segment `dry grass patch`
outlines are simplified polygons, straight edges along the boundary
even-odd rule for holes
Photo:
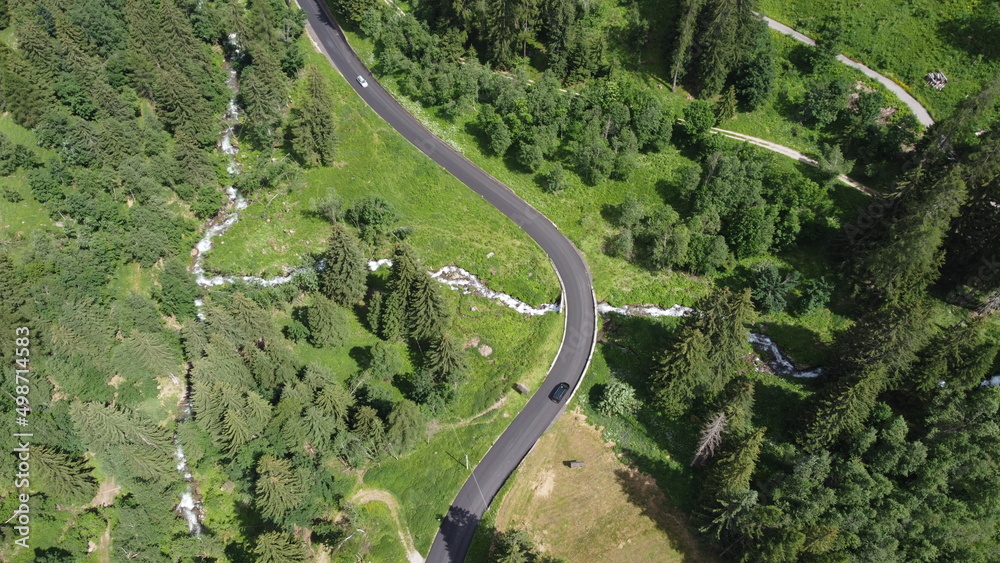
[[[686,525],[684,516],[675,509],[651,477],[623,464],[593,426],[588,425],[582,413],[574,412],[561,417],[524,461],[511,488],[498,512],[496,527],[500,532],[514,527],[526,530],[546,553],[572,561],[591,561],[633,563],[640,561],[673,562],[713,562],[717,559],[697,541]],[[569,469],[569,460],[585,461],[584,468]]]

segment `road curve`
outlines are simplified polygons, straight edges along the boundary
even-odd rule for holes
[[[871,78],[875,79],[896,95],[899,99],[909,107],[920,123],[926,127],[933,125],[934,121],[927,110],[901,86],[889,78],[877,72],[865,65],[839,53],[837,60],[860,71]],[[784,24],[765,16],[761,15],[771,29],[788,36],[808,45],[816,45],[814,40]]]
[[[430,132],[381,87],[350,47],[342,31],[323,0],[298,0],[307,15],[311,35],[331,62],[346,78],[361,98],[388,123],[414,145],[521,227],[544,251],[551,261],[562,286],[561,309],[564,315],[565,329],[561,346],[545,380],[527,404],[475,468],[453,502],[435,538],[428,557],[431,563],[464,561],[475,530],[484,512],[505,481],[559,414],[568,399],[561,404],[552,403],[547,396],[559,382],[568,382],[575,393],[589,364],[596,339],[596,304],[590,272],[582,255],[551,221],[521,199],[509,188],[483,171]],[[364,76],[370,86],[361,89],[356,76]]]

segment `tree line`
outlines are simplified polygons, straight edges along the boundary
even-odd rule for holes
[[[995,193],[996,167],[989,157],[999,143],[996,134],[968,135],[977,111],[996,104],[996,89],[989,89],[964,105],[959,114],[932,129],[921,142],[915,164],[889,199],[875,202],[846,232],[844,274],[859,312],[857,322],[836,336],[832,365],[826,367],[815,392],[799,404],[801,415],[789,418],[785,428],[762,428],[753,395],[760,382],[748,358],[747,327],[754,319],[752,295],[719,290],[697,306],[699,312],[687,320],[661,353],[661,367],[648,378],[655,388],[652,400],[663,417],[674,418],[697,416],[704,426],[693,459],[700,477],[699,527],[737,561],[786,561],[880,560],[887,561],[987,561],[996,559],[997,489],[991,477],[997,461],[988,452],[997,445],[1000,391],[982,383],[997,371],[996,304],[1000,286],[993,272],[974,268],[989,253],[984,240],[970,240],[966,230],[983,218],[982,195]],[[953,255],[944,251],[952,244],[969,244],[974,247]]]
[[[401,455],[421,436],[425,414],[410,400],[393,409],[365,395],[365,385],[351,386],[321,366],[303,365],[270,318],[282,295],[253,288],[204,294],[189,270],[191,249],[205,220],[217,215],[225,202],[223,183],[233,182],[249,196],[295,186],[300,167],[329,163],[337,147],[330,88],[316,68],[304,69],[299,44],[304,19],[300,11],[279,0],[136,1],[0,2],[0,21],[11,39],[0,47],[0,106],[13,123],[0,138],[0,173],[5,177],[4,206],[40,205],[53,223],[4,238],[0,258],[1,318],[7,327],[31,327],[31,425],[39,440],[32,444],[32,552],[14,554],[5,541],[4,558],[75,562],[110,528],[109,553],[155,561],[228,558],[268,561],[303,560],[306,552],[282,522],[311,522],[319,542],[344,538],[340,524],[311,519],[341,505],[327,468],[305,446],[359,465],[382,455]],[[183,445],[196,480],[212,474],[217,463],[261,513],[267,529],[206,529],[195,539],[173,509],[186,486],[177,470],[177,442]],[[337,303],[364,298],[340,292],[319,293],[316,276],[303,278],[316,284],[283,291],[316,291],[315,342],[335,347],[338,324],[354,314]],[[217,150],[225,113],[239,115],[234,142],[244,145],[243,173],[231,178],[226,156]],[[402,363],[402,344],[376,346],[368,370],[391,379]],[[173,399],[191,380],[194,419],[178,423]],[[361,206],[362,234],[382,232],[376,214]],[[196,298],[204,298],[204,323],[196,319]],[[1,494],[5,507],[17,499],[8,486]],[[238,93],[235,109],[227,108],[231,85]],[[277,141],[291,158],[273,158]],[[206,497],[223,514],[225,499]],[[12,465],[0,471],[13,484]],[[3,416],[15,416],[6,402]],[[11,350],[0,354],[11,365]]]

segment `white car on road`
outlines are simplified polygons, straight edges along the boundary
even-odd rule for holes
[[[364,88],[368,88],[368,84],[367,82],[363,76],[359,75],[356,79],[359,84]]]

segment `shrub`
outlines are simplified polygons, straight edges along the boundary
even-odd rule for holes
[[[20,202],[24,199],[19,192],[9,187],[4,189],[3,196],[5,200],[11,203],[16,203]]]
[[[613,379],[607,386],[597,406],[598,410],[604,414],[610,416],[631,416],[639,406],[639,402],[635,395],[635,389],[628,384],[617,379]]]
[[[566,185],[565,172],[562,166],[557,163],[552,166],[548,172],[541,177],[541,185],[543,190],[549,193],[554,193],[565,189]]]

